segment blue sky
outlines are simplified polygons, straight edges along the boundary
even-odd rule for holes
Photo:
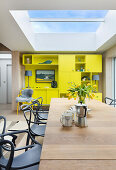
[[[98,28],[100,24],[101,23],[91,22],[64,22],[66,23],[58,22],[52,22],[48,23],[42,22],[44,23],[34,22],[36,23],[32,23],[32,25],[34,32],[43,33],[66,32],[95,32]],[[55,10],[36,10],[34,11],[28,11],[30,19],[31,18],[104,18],[108,11],[106,10],[71,10],[59,10],[61,11]]]

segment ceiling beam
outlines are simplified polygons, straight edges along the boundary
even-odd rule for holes
[[[105,21],[104,18],[30,18],[30,22],[104,22]]]

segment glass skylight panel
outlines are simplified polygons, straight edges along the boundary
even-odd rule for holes
[[[82,22],[31,22],[33,29],[35,33],[66,33],[87,32],[96,32],[96,31],[100,25],[101,22],[84,22],[80,21]],[[75,10],[71,11],[67,10],[40,10],[36,11],[28,11],[29,15],[30,18],[34,19],[38,18],[45,19],[56,18],[57,21],[57,18],[73,18],[88,19],[104,18],[106,15],[108,11],[106,10]]]
[[[33,11],[29,10],[28,13],[29,13],[29,17],[32,18],[104,18],[108,11],[106,10],[35,10]]]
[[[74,32],[72,33],[81,32],[95,32],[98,28],[100,24],[99,22],[94,22],[96,23],[92,22],[64,22],[66,23],[62,22],[39,22],[41,23],[35,22],[37,23],[31,23],[34,31],[36,33],[69,33]]]

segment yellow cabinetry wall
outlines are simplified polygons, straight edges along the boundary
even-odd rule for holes
[[[59,84],[60,93],[67,93],[67,89],[70,87],[72,87],[70,86],[74,83],[78,84],[79,83],[80,85],[81,81],[81,73],[77,72],[69,71],[65,72],[67,71],[59,71],[59,81],[60,79]]]
[[[29,83],[30,87],[33,88],[49,88],[47,87],[51,88],[51,83],[50,83],[45,82],[47,83],[40,82],[42,83],[37,83],[36,80],[36,72],[35,74],[36,70],[55,70],[55,81],[59,82],[58,81],[58,67],[56,66],[47,66],[39,65],[41,66],[33,65],[25,65],[25,70],[31,70],[32,72],[32,76],[29,77]],[[28,87],[28,78],[26,75],[25,78],[25,87]]]
[[[55,88],[50,88],[52,89],[47,89],[47,104],[50,104],[51,100],[51,98],[58,98],[59,96],[59,89]]]
[[[93,72],[102,72],[102,55],[86,55],[86,71]]]
[[[34,91],[33,96],[34,100],[35,99],[41,96],[43,97],[43,104],[50,104],[51,98],[58,98],[59,96],[59,89],[57,88],[33,88],[33,93]]]
[[[75,69],[75,55],[70,55],[66,54],[68,55],[59,55],[59,71],[65,71],[69,72],[70,71],[74,71]]]
[[[96,82],[92,80],[92,75],[99,74],[102,72],[102,55],[88,54],[25,54],[24,53],[22,62],[25,66],[25,70],[31,70],[33,75],[29,77],[29,82],[30,87],[34,90],[33,98],[37,98],[41,96],[43,97],[43,103],[46,104],[50,104],[51,98],[66,96],[67,90],[73,83],[79,84],[84,83],[91,83],[92,86]],[[41,82],[37,83],[36,80],[36,70],[54,70],[55,72],[55,81],[57,81],[57,88],[51,88],[51,83],[49,82]],[[97,87],[96,89],[97,91],[94,98],[100,101],[102,101],[102,93],[99,93],[98,88],[98,81],[96,81]],[[28,86],[28,78],[26,75],[25,77],[25,88],[29,87]],[[89,80],[83,81],[82,80],[83,76],[85,76],[89,77]],[[49,64],[47,64],[43,63],[47,60],[51,60],[53,62]]]
[[[47,89],[43,88],[42,90],[42,88],[38,89],[39,88],[33,88],[33,92],[34,92],[32,97],[35,99],[42,96],[43,98],[43,104],[47,104],[47,96],[46,98],[47,94]]]
[[[95,97],[93,98],[95,99],[102,102],[102,93],[94,93]]]

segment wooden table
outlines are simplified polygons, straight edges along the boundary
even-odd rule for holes
[[[50,108],[48,120],[43,146],[41,158],[39,170],[79,170],[77,169],[84,170],[116,170],[116,109],[112,107],[98,101],[92,100],[87,102],[87,104],[91,110],[88,115],[88,128],[80,128],[75,126],[71,127],[66,127],[64,128],[61,126],[60,119],[61,114],[68,109],[73,105],[77,103],[77,102],[73,100],[61,99],[52,99],[50,106]]]

